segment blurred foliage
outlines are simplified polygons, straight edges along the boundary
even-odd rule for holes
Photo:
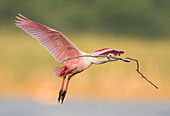
[[[61,31],[72,32],[82,32],[87,31],[108,33],[125,35],[138,36],[149,36],[153,38],[160,36],[170,36],[170,0],[24,0],[26,1],[20,0],[0,0],[0,20],[1,28],[3,24],[4,25],[9,25],[13,24],[13,21],[18,12],[33,20],[44,24],[57,29]]]
[[[127,55],[138,59],[141,64],[141,71],[151,80],[160,87],[159,93],[155,92],[149,84],[139,77],[135,70],[135,65],[132,63],[127,64],[127,63],[118,62],[92,66],[88,70],[76,75],[70,87],[70,94],[86,96],[91,95],[109,97],[113,98],[113,96],[118,98],[122,97],[127,98],[139,97],[143,96],[144,97],[169,99],[170,93],[169,63],[170,56],[166,51],[170,49],[168,37],[170,36],[170,0],[47,0],[0,0],[0,51],[0,94],[4,95],[6,93],[22,94],[25,92],[26,96],[38,96],[42,98],[44,95],[56,97],[56,88],[59,89],[61,79],[55,78],[52,73],[52,69],[57,66],[60,66],[36,40],[30,40],[24,38],[31,38],[30,36],[19,29],[14,24],[15,17],[18,12],[35,21],[61,31],[83,51],[90,53],[98,49],[106,47],[128,51]],[[128,37],[130,36],[140,36],[138,37]]]
[[[88,69],[79,74],[72,78],[71,82],[70,82],[68,98],[71,98],[71,96],[90,98],[93,96],[96,100],[96,98],[115,99],[134,99],[141,98],[152,99],[169,100],[170,96],[170,79],[169,77],[170,73],[169,69],[170,61],[169,63],[170,56],[167,52],[170,48],[169,44],[170,42],[169,40],[160,40],[164,38],[161,38],[155,41],[145,40],[141,40],[134,38],[132,38],[133,41],[126,37],[114,36],[114,38],[117,38],[117,41],[108,38],[113,38],[113,36],[93,35],[72,34],[70,38],[74,38],[74,40],[70,39],[73,43],[83,51],[90,53],[94,51],[105,47],[119,49],[128,52],[120,57],[130,57],[137,58],[140,63],[140,69],[142,73],[160,88],[157,90],[144,80],[140,76],[136,71],[136,66],[135,62],[127,63],[119,61],[100,65],[93,65]],[[0,36],[1,40],[0,45],[0,55],[1,53],[0,62],[0,95],[14,96],[37,97],[37,100],[46,99],[53,100],[54,103],[61,85],[62,79],[60,78],[55,78],[52,72],[55,67],[61,66],[47,51],[44,47],[40,46],[37,40],[31,38],[28,34],[24,33],[17,33],[1,32],[0,30]],[[29,38],[31,39],[24,39]]]

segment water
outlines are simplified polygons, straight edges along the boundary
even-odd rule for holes
[[[46,105],[40,104],[30,100],[9,100],[1,99],[0,102],[0,116],[170,116],[170,103],[163,102],[161,103],[155,103],[135,102],[131,103],[129,102],[82,102],[66,102],[62,105]]]

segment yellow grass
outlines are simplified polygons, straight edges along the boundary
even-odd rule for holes
[[[160,88],[157,90],[147,82],[139,76],[135,70],[136,68],[136,64],[132,62],[131,63],[127,63],[119,61],[113,63],[109,63],[101,65],[94,65],[87,70],[75,76],[71,81],[68,92],[67,99],[86,98],[93,98],[109,100],[133,100],[137,99],[158,100],[170,100],[170,77],[169,79],[170,72],[169,68],[170,62],[170,56],[169,52],[170,46],[170,40],[161,40],[162,38],[156,41],[146,40],[146,37],[143,41],[138,38],[133,38],[110,36],[94,35],[90,35],[84,34],[80,35],[67,36],[72,41],[82,50],[89,53],[94,51],[105,47],[119,49],[128,52],[121,57],[127,57],[127,56],[139,59],[141,72]],[[21,34],[20,33],[14,34],[1,33],[0,38],[0,51],[1,55],[0,60],[0,94],[4,96],[14,97],[18,98],[23,97],[30,97],[37,100],[50,103],[54,103],[59,91],[61,83],[61,78],[55,78],[51,70],[57,66],[61,66],[61,64],[57,63],[53,58],[43,47],[39,45],[37,41],[33,39],[25,33]]]

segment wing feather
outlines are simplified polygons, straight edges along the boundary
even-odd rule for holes
[[[60,32],[58,31],[41,24],[35,22],[31,20],[20,14],[17,15],[20,15],[15,17],[19,20],[15,20],[16,24],[16,26],[22,29],[27,33],[33,37],[34,38],[38,40],[41,45],[45,47],[48,51],[55,59],[57,61],[61,63],[62,62],[68,58],[75,57],[80,55],[80,50],[69,40]]]

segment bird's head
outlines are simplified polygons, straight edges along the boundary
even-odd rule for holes
[[[124,54],[124,51],[119,50],[115,49],[107,48],[103,48],[105,49],[101,49],[96,51],[92,53],[91,54],[91,55],[96,56],[107,56],[104,58],[96,57],[96,60],[93,62],[96,64],[100,64],[112,61],[114,61],[116,60],[111,57],[120,56],[122,54]]]

